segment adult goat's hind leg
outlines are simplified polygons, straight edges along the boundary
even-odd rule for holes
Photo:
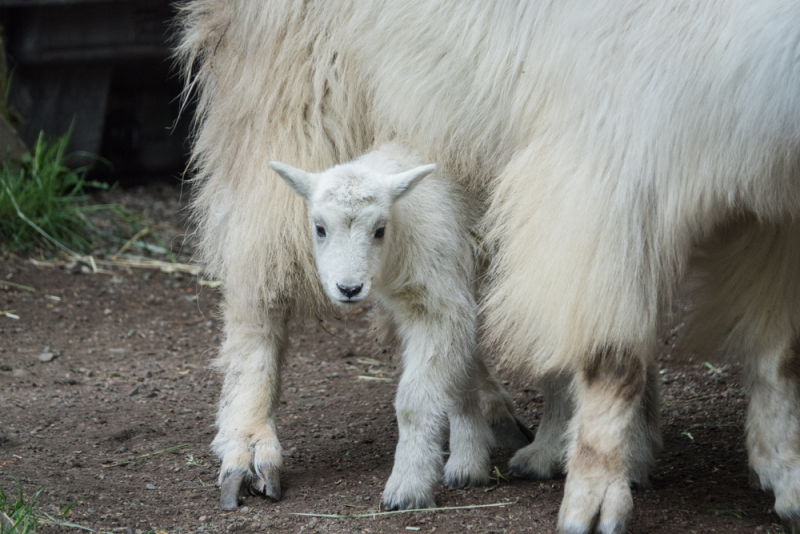
[[[280,374],[286,348],[287,328],[284,314],[270,314],[265,324],[252,324],[229,316],[221,355],[215,364],[225,373],[217,417],[218,432],[212,443],[212,448],[222,461],[219,479],[222,509],[235,509],[241,492],[258,492],[276,500],[280,499],[280,470],[282,466],[282,450],[277,436],[276,415],[280,392]]]
[[[489,371],[482,358],[476,362],[476,377],[480,387],[479,396],[481,408],[485,418],[488,422],[494,435],[495,447],[516,450],[526,446],[533,441],[533,434],[516,415],[516,411],[513,401],[508,393],[499,382]]]
[[[793,344],[785,343],[751,358],[746,364],[750,396],[746,425],[751,481],[754,486],[773,490],[775,497],[775,510],[781,518],[788,533],[800,532],[800,351],[800,339],[795,339]]]
[[[544,402],[542,417],[533,443],[518,451],[510,461],[510,469],[513,474],[525,478],[549,479],[564,473],[566,459],[568,439],[567,429],[575,408],[572,386],[572,374],[566,372],[546,374],[539,382]],[[654,464],[656,454],[661,448],[662,444],[660,431],[660,391],[658,383],[658,366],[654,361],[648,367],[645,389],[637,414],[633,421],[635,428],[631,431],[633,457],[630,466],[631,485],[642,487],[647,485],[649,473]]]
[[[750,396],[746,427],[752,485],[774,491],[776,511],[791,532],[800,531],[800,225],[765,225],[750,221],[742,221],[727,228],[713,241],[704,245],[704,252],[696,261],[701,278],[700,293],[694,299],[700,302],[695,321],[691,323],[689,344],[698,336],[726,339],[729,352],[742,356],[747,388]]]
[[[517,452],[509,463],[510,470],[514,475],[525,478],[549,479],[563,473],[566,455],[567,435],[567,426],[572,416],[574,408],[571,385],[573,376],[569,372],[547,374],[538,382],[543,395],[544,403],[542,417],[533,442]]]

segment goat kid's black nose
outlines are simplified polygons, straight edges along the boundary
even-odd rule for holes
[[[341,293],[348,298],[351,298],[359,294],[362,288],[363,288],[363,284],[352,286],[344,286],[337,283],[337,286]]]

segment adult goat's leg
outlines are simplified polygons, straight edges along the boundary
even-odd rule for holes
[[[484,416],[490,425],[494,436],[496,447],[517,450],[530,444],[533,439],[533,435],[523,422],[518,419],[513,401],[508,393],[499,382],[489,371],[482,358],[476,362],[476,379],[480,386],[479,397],[481,406]]]
[[[624,533],[633,508],[632,494],[629,484],[634,472],[641,469],[636,459],[642,454],[634,449],[643,443],[639,435],[643,428],[642,420],[646,418],[644,398],[647,385],[647,366],[640,358],[619,349],[607,349],[593,355],[576,375],[576,410],[569,427],[569,441],[565,493],[559,513],[559,530],[564,533],[589,533],[596,531],[602,534]]]
[[[239,494],[244,491],[256,491],[276,500],[280,498],[280,470],[282,466],[282,450],[278,440],[275,417],[280,395],[281,371],[286,347],[287,331],[285,313],[275,312],[267,314],[265,323],[254,324],[229,316],[226,326],[226,336],[217,366],[225,373],[217,417],[218,432],[211,446],[222,460],[219,480],[221,491],[221,508],[226,509],[237,508]]]
[[[546,374],[538,383],[543,395],[544,404],[542,416],[533,443],[518,451],[511,460],[509,466],[512,473],[520,477],[548,479],[563,473],[566,455],[567,437],[567,426],[574,411],[574,402],[572,396],[572,375],[566,372]]]

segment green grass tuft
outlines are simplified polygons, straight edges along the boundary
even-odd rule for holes
[[[123,206],[115,204],[92,205],[88,201],[87,188],[108,189],[108,184],[85,180],[88,167],[71,168],[69,164],[74,157],[92,157],[82,153],[73,155],[65,154],[70,140],[69,132],[50,145],[41,132],[31,155],[25,154],[20,161],[5,161],[0,169],[0,245],[10,250],[66,250],[76,253],[88,253],[93,249],[93,237],[99,236],[99,231],[92,226],[91,217],[102,212],[110,216],[111,224],[120,235],[130,235],[141,230],[145,226]]]
[[[38,518],[33,512],[33,508],[42,490],[37,491],[26,503],[22,485],[16,479],[17,486],[17,494],[14,496],[7,495],[0,486],[0,511],[8,516],[12,524],[9,526],[5,520],[0,519],[0,534],[31,534],[35,533],[38,527]]]

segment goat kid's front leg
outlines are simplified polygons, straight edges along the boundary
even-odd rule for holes
[[[217,417],[218,432],[212,443],[212,448],[222,461],[219,480],[221,495],[220,507],[226,510],[235,509],[238,505],[239,497],[243,492],[260,493],[277,500],[281,497],[280,470],[282,466],[282,450],[277,436],[276,415],[281,385],[281,369],[286,349],[287,331],[286,321],[283,314],[271,315],[266,325],[252,326],[229,320],[226,326],[226,338],[216,365],[225,373]]]
[[[460,331],[466,336],[474,336],[474,329],[459,329],[449,325],[436,325],[416,321],[402,326],[399,330],[403,338],[403,374],[398,387],[396,402],[399,436],[393,471],[384,489],[383,500],[387,509],[413,509],[435,507],[433,488],[441,480],[443,463],[442,457],[445,425],[450,421],[451,454],[445,469],[445,482],[452,487],[461,487],[488,484],[489,451],[493,440],[489,426],[481,411],[475,373],[470,371],[475,358],[474,339],[461,339],[453,333]]]

